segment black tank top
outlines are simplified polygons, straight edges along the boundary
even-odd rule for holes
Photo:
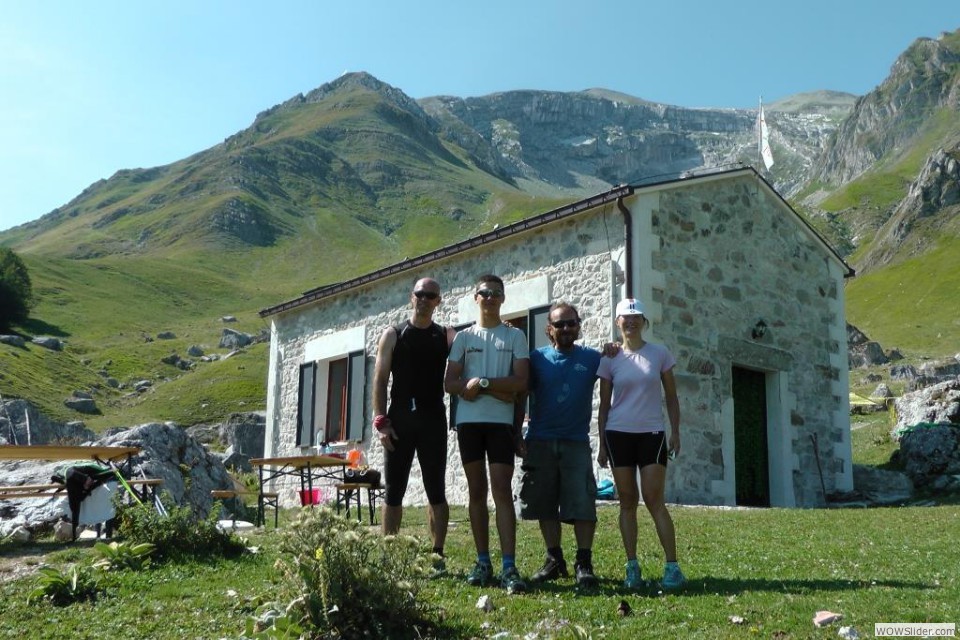
[[[443,382],[448,352],[447,338],[445,329],[434,322],[427,329],[419,329],[408,321],[396,327],[397,341],[393,352],[391,367],[392,378],[390,414],[414,412],[423,413],[435,413],[444,411],[443,396]]]

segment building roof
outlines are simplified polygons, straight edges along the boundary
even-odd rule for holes
[[[564,206],[472,237],[467,239],[342,282],[327,285],[306,291],[301,296],[261,310],[258,315],[265,317],[280,314],[399,273],[403,273],[482,245],[550,224],[633,195],[638,192],[655,191],[678,182],[698,182],[736,175],[752,175],[800,221],[815,241],[845,267],[847,277],[854,275],[854,271],[817,231],[799,215],[765,179],[750,166],[725,170],[709,170],[649,179],[635,185],[621,185],[596,195]]]

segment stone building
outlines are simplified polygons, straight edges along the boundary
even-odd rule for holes
[[[584,320],[582,343],[596,347],[616,337],[613,310],[617,301],[631,295],[644,301],[651,324],[644,337],[667,345],[677,358],[676,377],[681,406],[683,450],[668,474],[667,499],[677,502],[722,505],[816,506],[824,502],[824,493],[853,489],[848,408],[848,371],[843,282],[853,269],[750,167],[614,189],[347,281],[324,287],[261,311],[271,322],[266,455],[293,455],[321,442],[362,440],[372,466],[382,464],[382,451],[375,438],[371,444],[371,392],[377,341],[383,329],[409,317],[409,294],[416,279],[430,275],[442,284],[444,299],[435,316],[439,323],[462,327],[474,322],[473,288],[478,274],[493,272],[504,278],[507,296],[501,314],[527,333],[531,347],[546,343],[543,331],[548,305],[562,299],[577,306]],[[450,503],[467,503],[455,435],[450,433],[447,477]],[[425,504],[422,487],[415,476],[408,487],[407,504]]]

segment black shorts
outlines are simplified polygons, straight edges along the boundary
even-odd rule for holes
[[[516,448],[514,427],[508,424],[498,423],[462,423],[457,426],[457,435],[461,458],[463,464],[486,460],[491,464],[497,463],[514,466],[514,461]]]
[[[419,459],[423,486],[430,505],[445,504],[445,478],[447,455],[447,426],[445,414],[441,412],[429,415],[413,414],[391,415],[391,424],[399,439],[393,441],[394,451],[384,450],[385,503],[390,506],[400,506],[407,488],[414,455]]]
[[[650,464],[658,464],[666,466],[668,459],[668,447],[664,431],[641,433],[632,433],[619,431],[605,430],[605,436],[610,467],[635,467],[642,468]]]

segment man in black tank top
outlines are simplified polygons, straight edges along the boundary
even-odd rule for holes
[[[447,355],[455,333],[452,328],[445,328],[433,322],[433,315],[441,301],[439,284],[430,277],[416,281],[411,297],[412,313],[410,319],[401,325],[385,329],[379,340],[373,388],[374,424],[384,450],[384,473],[386,489],[382,518],[384,534],[394,534],[399,531],[402,519],[402,501],[406,491],[414,455],[419,459],[424,488],[429,502],[428,514],[434,552],[442,557],[449,516],[445,493],[445,475],[447,455],[447,431],[443,384]],[[391,375],[390,405],[387,411],[387,386]],[[442,561],[437,568],[442,570]]]

